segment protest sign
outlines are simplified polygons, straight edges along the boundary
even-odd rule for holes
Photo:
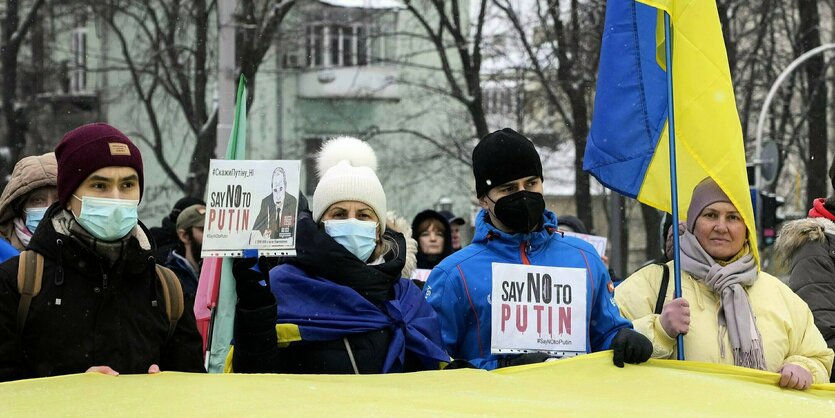
[[[544,352],[558,356],[568,356],[586,353],[587,326],[586,321],[586,270],[577,268],[546,267],[542,266],[492,263],[492,296],[491,354],[504,353]]]
[[[574,232],[566,231],[559,231],[566,236],[576,237],[589,243],[594,247],[597,252],[599,256],[604,257],[607,244],[607,238],[600,236],[584,234]]]
[[[426,282],[432,270],[430,269],[420,269],[418,268],[413,271],[410,278],[412,280],[416,280],[422,282]]]
[[[207,209],[201,257],[241,257],[244,250],[258,250],[258,255],[271,256],[295,256],[296,223],[298,208],[298,199],[295,194],[299,190],[300,160],[210,160]]]

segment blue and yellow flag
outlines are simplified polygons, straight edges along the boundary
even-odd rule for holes
[[[684,220],[694,186],[707,177],[713,178],[740,212],[748,228],[750,245],[758,261],[754,214],[747,179],[744,145],[721,28],[715,0],[610,0],[607,4],[594,113],[584,159],[584,168],[608,188],[664,211],[671,212],[671,193],[667,123],[667,92],[663,50],[664,42],[662,10],[671,14],[673,90],[674,99],[679,215]]]
[[[349,335],[388,328],[392,333],[383,367],[383,373],[403,371],[407,351],[412,352],[425,370],[436,370],[452,360],[445,351],[434,310],[426,303],[422,292],[407,279],[399,279],[394,286],[394,298],[379,306],[372,303],[350,288],[319,277],[311,277],[298,267],[291,264],[283,264],[270,272],[271,289],[276,298],[277,314],[277,331],[280,343],[299,341],[327,341],[338,340]]]

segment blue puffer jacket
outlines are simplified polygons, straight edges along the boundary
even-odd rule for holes
[[[19,251],[8,242],[2,238],[0,238],[0,263],[1,263],[9,259],[18,255]]]
[[[426,284],[425,297],[438,314],[441,325],[442,336],[448,352],[453,358],[468,360],[477,367],[490,370],[497,368],[499,356],[491,355],[491,298],[492,282],[491,275],[493,262],[581,268],[589,272],[586,320],[588,326],[587,353],[609,349],[616,332],[623,327],[631,328],[631,323],[620,315],[613,298],[611,283],[607,270],[591,245],[574,237],[564,237],[556,231],[557,219],[552,212],[546,211],[544,215],[544,226],[542,230],[526,234],[506,234],[484,220],[488,213],[483,209],[477,216],[473,243],[449,256],[433,269]]]

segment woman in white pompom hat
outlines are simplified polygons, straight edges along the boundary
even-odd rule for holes
[[[297,226],[297,256],[270,270],[268,277],[250,269],[252,263],[238,263],[234,269],[239,299],[237,309],[233,366],[235,372],[254,372],[356,374],[380,373],[443,368],[450,360],[444,349],[435,313],[425,301],[421,293],[402,273],[407,264],[414,265],[414,254],[409,253],[406,239],[401,233],[386,228],[386,195],[376,173],[377,161],[373,150],[366,142],[350,137],[338,137],[325,143],[316,158],[320,179],[312,199],[312,216],[300,216]],[[267,271],[266,263],[260,263],[261,271]],[[266,281],[270,286],[259,285],[261,280]]]

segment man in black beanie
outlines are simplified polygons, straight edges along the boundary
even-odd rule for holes
[[[477,367],[487,369],[545,361],[550,355],[539,353],[492,355],[491,347],[492,300],[492,281],[492,263],[518,264],[583,269],[587,277],[585,324],[588,331],[586,337],[586,353],[614,349],[614,365],[623,368],[624,362],[637,363],[646,361],[652,353],[652,345],[648,339],[631,329],[631,323],[621,316],[613,299],[613,288],[606,268],[591,245],[579,239],[564,236],[556,231],[557,217],[544,207],[542,166],[540,157],[531,141],[509,128],[486,135],[473,150],[473,169],[477,195],[482,209],[476,218],[475,232],[472,244],[448,257],[432,270],[425,287],[426,298],[438,314],[443,338],[450,355],[454,358],[466,359]]]

